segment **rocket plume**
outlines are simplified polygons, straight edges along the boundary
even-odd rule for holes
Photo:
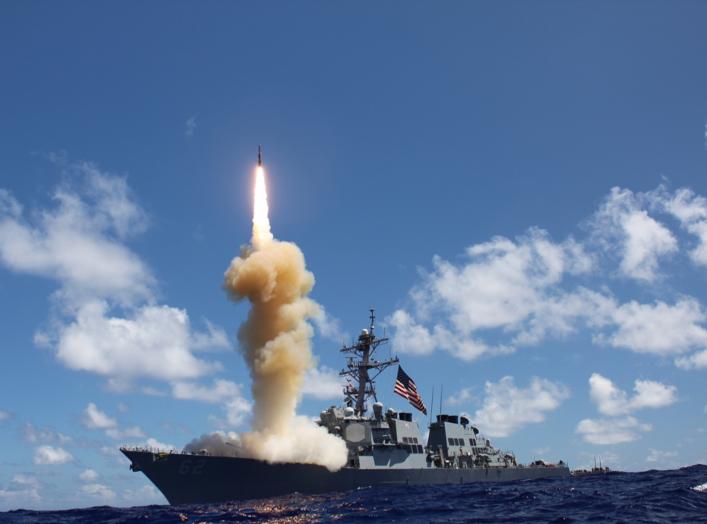
[[[313,364],[311,349],[312,328],[306,321],[319,312],[319,305],[307,297],[314,284],[314,275],[306,269],[304,255],[294,243],[281,241],[274,238],[270,228],[264,168],[259,165],[256,170],[254,194],[253,226],[251,244],[242,248],[240,256],[234,258],[225,274],[224,286],[231,298],[237,301],[247,299],[251,305],[247,320],[239,327],[238,338],[243,355],[250,371],[254,403],[252,431],[241,435],[237,443],[233,444],[240,454],[272,462],[295,462],[321,464],[333,471],[342,467],[348,458],[345,442],[308,419],[296,415],[305,373]]]
[[[269,211],[264,168],[259,165],[256,169],[256,173],[254,189],[254,200],[252,242],[254,249],[257,249],[273,240],[273,236],[271,232],[269,217]]]

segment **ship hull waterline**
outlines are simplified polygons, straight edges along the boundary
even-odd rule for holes
[[[131,470],[144,473],[172,505],[212,503],[274,497],[293,493],[312,494],[343,491],[369,486],[452,484],[480,482],[494,482],[567,477],[570,473],[566,466],[521,466],[478,468],[444,468],[434,467],[414,469],[387,468],[363,469],[348,467],[332,472],[321,466],[289,463],[271,464],[258,460],[243,458],[193,455],[177,453],[154,453],[149,451],[121,449],[131,462]]]

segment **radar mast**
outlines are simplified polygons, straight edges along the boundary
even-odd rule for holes
[[[347,384],[344,388],[345,402],[347,406],[353,407],[356,416],[363,416],[367,410],[366,400],[371,396],[377,401],[374,382],[378,375],[388,367],[400,361],[396,356],[385,360],[376,360],[373,355],[379,346],[390,341],[387,337],[379,338],[375,337],[375,310],[370,308],[370,327],[362,331],[358,338],[358,342],[349,346],[342,347],[340,351],[352,355],[347,357],[347,367],[340,372],[340,376],[347,377]]]

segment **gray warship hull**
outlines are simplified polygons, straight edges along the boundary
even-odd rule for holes
[[[121,448],[131,462],[131,470],[143,472],[163,494],[170,504],[214,503],[279,496],[295,492],[309,494],[351,490],[359,487],[438,484],[454,484],[480,482],[494,482],[567,477],[570,473],[566,466],[519,466],[476,468],[383,468],[365,469],[347,466],[333,473],[321,466],[305,464],[272,464],[252,459],[231,457],[205,456],[177,453],[155,453],[150,451]]]

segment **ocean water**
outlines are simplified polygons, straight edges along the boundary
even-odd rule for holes
[[[707,523],[707,466],[697,465],[676,470],[621,473],[550,480],[541,480],[486,484],[365,488],[350,492],[308,496],[298,494],[262,500],[206,505],[133,507],[127,508],[98,507],[60,511],[34,511],[22,510],[0,513],[0,523],[105,523],[116,524],[139,523],[221,523],[239,522],[266,523],[348,522],[515,523],[573,523],[577,522],[612,523]]]

